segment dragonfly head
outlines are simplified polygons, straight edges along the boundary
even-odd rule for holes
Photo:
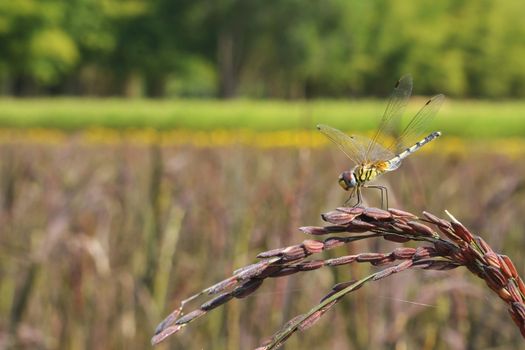
[[[338,182],[341,187],[345,190],[347,191],[353,188],[357,185],[357,182],[354,174],[353,171],[345,171],[340,174]]]

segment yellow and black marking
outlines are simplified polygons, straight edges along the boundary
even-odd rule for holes
[[[357,184],[361,185],[372,180],[382,173],[383,171],[378,168],[377,166],[373,165],[361,165],[363,166],[359,166],[354,170],[354,174]]]

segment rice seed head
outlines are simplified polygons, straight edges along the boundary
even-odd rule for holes
[[[380,260],[386,257],[386,255],[385,254],[377,253],[364,253],[357,255],[357,256],[356,260],[359,262],[372,262]]]
[[[449,222],[427,212],[423,213],[425,219],[420,220],[413,214],[396,209],[385,210],[374,208],[362,208],[338,208],[322,215],[323,219],[330,224],[324,227],[308,226],[299,228],[302,232],[312,235],[322,235],[332,233],[371,233],[360,235],[345,235],[341,237],[330,237],[320,241],[308,239],[299,244],[266,251],[256,255],[261,261],[236,270],[232,276],[202,291],[198,294],[182,302],[181,306],[198,295],[223,293],[201,305],[198,309],[179,318],[182,308],[177,309],[159,324],[151,341],[154,345],[183,328],[186,324],[235,298],[243,298],[251,294],[261,286],[266,277],[279,277],[318,269],[324,266],[334,267],[349,264],[354,262],[367,263],[377,266],[394,263],[397,259],[402,261],[396,265],[390,266],[370,276],[368,280],[378,280],[413,267],[435,270],[447,270],[465,266],[473,273],[485,280],[486,284],[502,299],[509,304],[509,312],[525,338],[525,306],[523,302],[525,291],[525,283],[519,276],[513,263],[507,256],[498,254],[481,238],[473,234],[455,218],[447,212],[451,219]],[[304,260],[306,257],[359,240],[378,237],[397,242],[424,241],[430,244],[417,247],[399,247],[388,253],[370,252],[343,256],[325,260]],[[341,299],[342,295],[308,317],[301,315],[292,320],[294,324],[293,330],[276,334],[269,344],[259,349],[276,348],[282,345],[297,329],[306,330],[318,321],[324,313]],[[322,300],[323,301],[355,283],[351,281],[336,285]],[[434,224],[448,239],[441,238],[433,228],[420,221]],[[350,292],[363,286],[367,280],[353,289],[344,291],[345,295]],[[240,283],[244,283],[229,292],[223,291]]]
[[[336,210],[347,213],[353,215],[357,216],[361,215],[364,211],[365,209],[361,207],[338,207]]]
[[[507,256],[501,255],[497,255],[499,262],[501,271],[502,271],[504,275],[508,278],[512,278],[514,277],[513,273],[511,269],[507,264],[507,260],[508,262],[509,260],[513,267],[513,265],[509,258]]]
[[[298,327],[301,331],[305,331],[311,327],[320,320],[321,316],[325,313],[321,310],[319,310],[314,313],[305,319],[300,323]]]
[[[375,281],[385,278],[395,273],[396,273],[395,265],[391,267],[387,268],[375,274],[375,275],[372,280]]]
[[[516,284],[513,280],[509,280],[506,287],[510,294],[511,294],[512,298],[515,302],[519,302],[522,303],[523,301],[523,299],[520,293],[520,291]]]
[[[501,272],[500,270],[492,266],[484,266],[483,269],[486,278],[490,279],[498,288],[502,288],[506,286],[507,284],[507,280]]]
[[[324,266],[325,265],[325,261],[323,260],[314,260],[310,261],[307,261],[297,264],[297,269],[298,267],[299,271],[310,271],[318,269]]]
[[[513,300],[512,296],[508,290],[504,288],[500,288],[500,289],[496,291],[500,298],[507,303],[509,303],[513,301]]]
[[[357,219],[355,219],[347,225],[346,230],[348,232],[356,233],[365,232],[373,229],[377,227],[374,224]]]
[[[483,252],[486,253],[492,251],[492,249],[488,244],[482,237],[478,236],[475,238],[476,244],[477,242],[478,247],[480,247]]]
[[[357,281],[355,280],[349,280],[351,281],[342,282],[338,283],[332,287],[332,290],[337,292],[355,283]]]
[[[235,276],[231,276],[231,277],[220,282],[208,288],[208,294],[216,294],[221,292],[231,287],[237,283],[237,277]]]
[[[320,301],[321,302],[322,302],[347,287],[348,287],[353,284],[356,283],[356,280],[349,280],[351,281],[343,282],[339,283],[333,286],[331,291],[324,296]],[[362,285],[355,287],[354,291],[360,288],[361,286]]]
[[[274,278],[282,277],[294,274],[300,271],[297,267],[293,266],[294,267],[287,267],[281,268],[273,273],[268,276]]]
[[[293,245],[295,246],[290,246],[286,248],[282,251],[282,256],[283,260],[287,261],[291,261],[301,259],[305,257],[306,257],[306,252],[302,245]]]
[[[316,323],[319,321],[323,314],[327,312],[330,308],[338,302],[338,300],[334,300],[334,301],[330,303],[321,309],[315,312],[311,315],[302,321],[300,323],[298,327],[301,331],[304,331],[311,327]]]
[[[325,263],[328,266],[337,266],[344,265],[352,263],[356,260],[358,255],[346,255],[348,256],[344,256],[336,258],[326,260]]]
[[[403,218],[416,219],[417,217],[417,216],[413,214],[402,210],[391,208],[390,207],[389,212],[396,218]]]
[[[337,225],[344,225],[349,223],[358,215],[352,214],[350,214],[342,211],[334,210],[336,211],[332,211],[322,214],[321,216],[324,221]]]
[[[409,268],[413,265],[413,261],[411,260],[405,260],[399,264],[395,266],[394,265],[395,271],[396,273],[400,272]]]
[[[259,258],[268,258],[272,257],[281,256],[282,255],[282,251],[286,248],[276,248],[278,249],[274,249],[259,253],[256,257]]]
[[[185,315],[178,319],[175,323],[175,325],[182,325],[186,324],[203,315],[208,311],[206,310],[202,309],[197,309]]]
[[[457,247],[448,242],[441,240],[439,240],[434,243],[434,247],[436,250],[437,254],[444,256],[449,256],[452,252],[452,251],[457,249]]]
[[[525,305],[521,302],[511,302],[510,305],[512,310],[519,318],[523,323],[525,320]]]
[[[384,221],[392,219],[392,213],[388,211],[377,208],[366,208],[362,214],[362,216],[364,216],[374,220],[380,221]]]
[[[166,339],[166,338],[175,333],[176,333],[183,328],[183,325],[174,325],[162,330],[161,332],[157,333],[152,337],[151,341],[151,345],[156,345],[160,343]]]
[[[234,274],[237,280],[242,281],[250,279],[257,276],[261,274],[261,272],[265,270],[266,268],[270,263],[268,260],[264,260],[257,263],[249,265],[245,268],[239,269]]]
[[[520,278],[520,277],[514,264],[511,259],[507,256],[505,255],[501,255],[502,260],[505,262],[506,267],[510,270],[512,277],[516,278],[516,279]]]
[[[200,306],[200,310],[201,309],[205,311],[209,311],[217,307],[226,303],[233,298],[233,297],[232,293],[224,293],[206,302]],[[191,313],[185,316],[177,321],[177,324],[188,323],[189,321],[182,322],[181,320],[191,314]]]
[[[169,315],[156,327],[154,335],[156,335],[160,333],[166,328],[174,323],[180,315],[182,311],[182,309],[181,308],[177,308]]]
[[[391,241],[397,243],[405,243],[411,240],[409,237],[393,234],[386,234],[382,237],[386,240]]]
[[[396,258],[390,254],[390,255],[384,257],[384,258],[372,261],[369,262],[374,266],[379,266],[386,265],[390,264],[396,260]]]
[[[262,284],[263,283],[263,279],[253,279],[248,281],[242,285],[236,288],[233,292],[234,297],[239,299],[244,298],[256,291]]]
[[[454,233],[458,236],[464,241],[468,243],[470,243],[475,240],[471,232],[467,230],[465,226],[458,222],[453,222],[451,223]]]
[[[411,259],[415,254],[417,250],[416,248],[406,247],[397,247],[392,253],[392,255],[397,259]]]
[[[407,225],[411,227],[413,230],[421,235],[426,236],[433,237],[437,235],[431,228],[423,224],[416,221],[411,221],[407,222]]]
[[[409,226],[407,222],[397,221],[390,226],[392,227],[398,232],[400,233],[413,235],[417,233],[416,232],[413,227]]]
[[[419,267],[424,269],[433,270],[443,271],[453,269],[462,266],[455,263],[448,261],[440,260],[426,259],[422,259],[413,262],[413,266]]]
[[[520,291],[524,296],[525,294],[525,284],[523,280],[519,277],[517,278],[516,279],[517,283],[518,281],[518,286],[520,290]]]
[[[440,256],[439,255],[436,248],[432,246],[419,246],[421,247],[417,247],[413,259],[414,260],[422,259],[436,256]]]
[[[339,237],[331,237],[324,240],[324,249],[327,250],[336,248],[342,246],[346,244],[346,242],[345,238]]]
[[[427,220],[431,222],[437,226],[443,228],[449,228],[451,227],[450,223],[442,219],[441,219],[434,215],[428,212],[424,211],[423,210],[423,214]]]
[[[485,253],[483,257],[486,263],[491,266],[499,269],[501,265],[500,266],[500,261],[497,254],[492,251]]]
[[[278,265],[268,265],[258,276],[257,274],[257,278],[262,279],[266,278],[270,276],[280,270],[282,267]]]
[[[313,240],[305,240],[301,243],[306,251],[311,254],[316,254],[322,252],[324,248],[324,243],[319,241]]]

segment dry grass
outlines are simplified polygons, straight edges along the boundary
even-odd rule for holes
[[[34,144],[20,140],[0,145],[0,315],[0,347],[55,349],[147,348],[157,323],[184,298],[251,262],[258,252],[289,246],[304,239],[297,229],[300,225],[319,225],[318,214],[346,200],[336,181],[339,171],[348,166],[344,156],[331,149],[261,149],[234,145],[212,149],[177,146],[138,145],[125,142],[107,145],[87,144],[72,136],[56,144]],[[462,268],[445,272],[435,271],[404,273],[380,280],[345,297],[310,330],[287,340],[291,348],[329,348],[380,349],[404,346],[411,348],[460,348],[467,343],[474,348],[502,347],[519,349],[523,340],[506,313],[504,303],[485,302],[494,298]],[[380,180],[390,187],[391,206],[402,206],[411,211],[426,207],[437,213],[449,208],[473,232],[480,233],[495,251],[505,252],[522,272],[525,261],[522,255],[525,199],[524,191],[525,165],[503,155],[457,155],[422,154],[407,161],[401,169]],[[274,279],[240,302],[230,301],[158,347],[209,349],[253,348],[270,333],[323,297],[334,285],[378,272],[376,265],[354,263],[336,268],[325,268]],[[396,252],[397,243],[380,239],[365,239],[317,254],[322,261],[369,252]],[[365,194],[372,205],[379,202],[372,192]],[[185,307],[199,307],[193,301]]]

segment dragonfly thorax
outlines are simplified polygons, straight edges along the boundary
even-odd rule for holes
[[[339,185],[344,189],[348,191],[352,188],[360,186],[367,182],[371,181],[384,172],[388,170],[386,167],[388,163],[384,162],[373,164],[362,164],[355,167],[350,171],[344,171],[339,177]]]

